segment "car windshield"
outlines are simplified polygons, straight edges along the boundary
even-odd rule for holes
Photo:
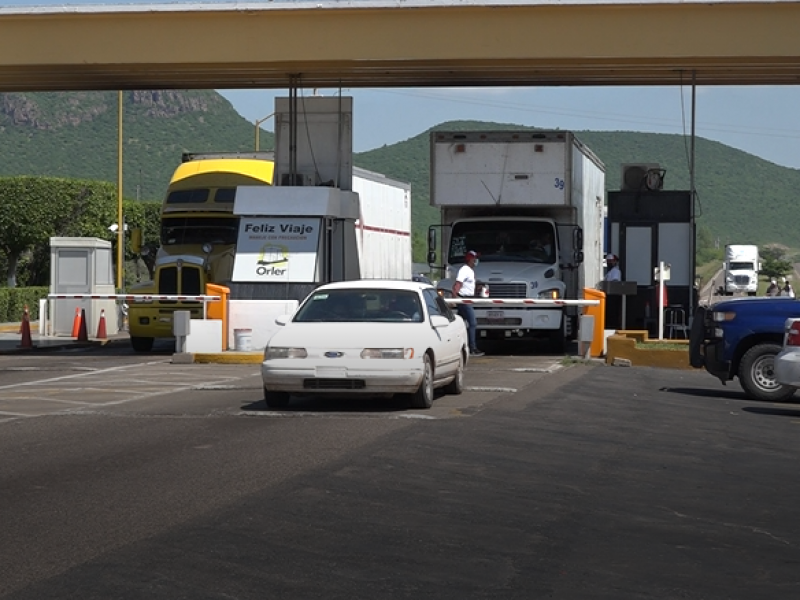
[[[355,289],[336,289],[315,291],[298,310],[293,320],[295,322],[371,322],[382,323],[391,322],[422,323],[423,313],[419,295],[416,291],[409,290]]]
[[[481,262],[531,262],[553,264],[556,259],[555,233],[552,224],[547,222],[516,220],[514,221],[489,221],[479,222],[467,221],[456,223],[452,231],[449,253],[449,264],[464,263],[464,255],[469,249],[479,253]]]

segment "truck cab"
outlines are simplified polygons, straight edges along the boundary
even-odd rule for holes
[[[750,397],[759,400],[775,402],[785,401],[794,394],[796,388],[779,384],[775,378],[774,361],[782,346],[786,319],[800,317],[800,301],[787,297],[759,298],[740,298],[721,301],[707,308],[699,307],[695,314],[690,331],[690,365],[696,368],[703,368],[725,384],[736,377],[745,393]]]

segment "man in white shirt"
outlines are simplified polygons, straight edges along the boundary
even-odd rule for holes
[[[452,289],[454,296],[463,298],[470,297],[474,297],[476,282],[474,268],[478,260],[478,254],[474,251],[468,251],[465,256],[465,263],[458,271],[455,282]],[[484,353],[477,348],[476,341],[476,333],[477,323],[473,307],[469,304],[457,304],[457,313],[466,321],[468,329],[468,334],[471,356],[483,356]]]
[[[606,276],[606,281],[621,281],[621,271],[618,266],[618,261],[617,257],[613,254],[609,253],[606,258],[608,268]]]

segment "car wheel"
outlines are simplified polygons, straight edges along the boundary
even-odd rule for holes
[[[749,397],[762,401],[779,402],[787,400],[793,396],[795,391],[794,387],[782,385],[776,381],[774,373],[775,356],[782,350],[778,344],[766,343],[754,346],[747,351],[741,360],[738,373],[741,387]]]
[[[131,345],[134,351],[139,352],[149,352],[152,350],[154,343],[154,338],[148,337],[131,337],[130,339]]]
[[[271,392],[264,386],[264,397],[267,407],[278,409],[287,407],[290,401],[290,394],[287,392],[277,392],[273,391]]]
[[[457,370],[454,379],[443,388],[447,394],[454,395],[459,395],[463,393],[464,373],[464,356],[463,353],[459,355],[459,361]]]
[[[423,376],[418,389],[411,396],[411,406],[414,408],[426,409],[432,406],[434,393],[433,386],[433,370],[429,354],[425,354],[423,360]]]

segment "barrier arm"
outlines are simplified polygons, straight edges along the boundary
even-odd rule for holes
[[[445,302],[449,305],[467,304],[484,306],[499,305],[523,306],[534,305],[546,307],[579,306],[598,306],[601,300],[570,300],[548,299],[509,299],[475,298],[443,298]]]

